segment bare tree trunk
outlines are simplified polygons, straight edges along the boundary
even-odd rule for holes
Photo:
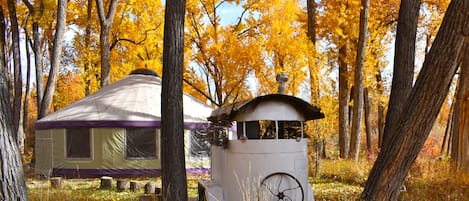
[[[162,92],[161,96],[162,118],[161,136],[162,140],[162,185],[163,199],[167,201],[187,201],[187,187],[185,163],[184,148],[183,111],[182,99],[183,95],[182,87],[184,55],[184,27],[185,5],[185,0],[166,1],[164,33],[163,64]]]
[[[345,61],[347,53],[347,46],[345,42],[339,50],[339,140],[340,158],[346,158],[349,153],[349,140],[350,142],[349,133],[349,111],[348,102],[349,98],[348,85],[348,66]]]
[[[385,126],[383,139],[383,143],[386,143],[390,137],[390,133],[394,133],[393,131],[394,127],[389,126],[397,126],[397,122],[399,117],[402,112],[406,100],[412,89],[414,72],[416,38],[418,19],[420,4],[420,0],[402,0],[401,3],[397,27],[395,46],[394,65],[392,85]]]
[[[18,131],[20,124],[21,107],[22,97],[22,79],[20,55],[19,38],[19,26],[17,21],[16,6],[16,1],[12,0],[8,0],[8,7],[10,19],[11,27],[12,40],[13,52],[14,74],[14,87],[13,110],[13,132],[15,140],[18,140],[22,137],[17,135],[20,133]]]
[[[364,64],[366,49],[368,22],[369,0],[362,0],[361,3],[362,7],[360,13],[360,26],[358,44],[355,67],[354,86],[355,86],[353,106],[353,112],[350,149],[349,158],[358,161],[360,148],[361,130],[362,119],[363,109],[363,90]]]
[[[67,0],[58,0],[57,15],[57,22],[52,52],[51,66],[47,82],[39,116],[41,118],[45,116],[48,112],[52,104],[53,96],[54,94],[59,71],[62,51],[62,46],[64,35],[66,23],[66,16]]]
[[[2,178],[0,182],[0,200],[11,201],[26,201],[28,200],[26,187],[20,155],[15,138],[13,136],[13,130],[12,126],[10,97],[8,88],[9,84],[7,82],[4,63],[2,62],[0,69],[0,178]],[[1,16],[3,21],[3,10],[0,9]],[[3,32],[6,30],[0,30]]]
[[[368,88],[365,88],[364,91],[364,107],[365,115],[364,113],[365,121],[366,135],[366,139],[367,145],[366,143],[367,149],[367,153],[368,157],[372,158],[374,156],[373,143],[372,128],[370,116],[371,110],[370,102],[369,99]]]
[[[389,125],[396,128],[390,134],[388,140],[385,140],[380,153],[370,173],[362,195],[362,199],[367,200],[397,200],[399,195],[399,191],[410,168],[424,144],[443,104],[448,93],[450,84],[457,68],[458,58],[462,52],[469,29],[469,16],[465,14],[469,11],[469,2],[466,0],[453,0],[449,5],[439,31],[430,50],[425,59],[423,66],[413,89],[408,97],[398,121],[396,125]]]
[[[451,158],[453,163],[452,167],[454,172],[460,172],[469,173],[469,109],[469,45],[466,45],[464,53],[463,59],[459,76],[459,90],[457,91],[457,95],[455,113],[455,117],[453,134],[453,143],[452,145],[453,149]]]
[[[102,0],[96,0],[97,5],[101,31],[100,32],[100,40],[101,62],[101,87],[110,84],[110,67],[111,69],[110,62],[110,32],[118,3],[118,0],[111,0],[107,15],[105,12]]]

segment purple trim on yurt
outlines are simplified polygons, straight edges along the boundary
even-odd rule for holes
[[[151,176],[161,176],[161,169],[73,169],[53,168],[52,176],[62,176],[68,178],[92,178],[104,176],[122,177]],[[187,168],[186,171],[188,175],[202,175],[211,173],[211,168]]]
[[[162,123],[159,121],[121,121],[99,120],[94,121],[50,121],[40,122],[40,121],[36,123],[36,129],[41,130],[51,129],[74,128],[143,128],[153,128],[151,127],[160,128]],[[209,123],[205,123],[185,122],[183,127],[186,129],[205,129],[209,127]]]

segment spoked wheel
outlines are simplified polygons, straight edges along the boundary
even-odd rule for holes
[[[263,179],[260,185],[258,192],[258,200],[261,201],[304,201],[304,193],[303,188],[298,180],[293,176],[287,173],[282,172],[278,172],[269,175]]]

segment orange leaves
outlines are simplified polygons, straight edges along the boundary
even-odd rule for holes
[[[53,107],[55,111],[64,107],[84,97],[84,86],[83,81],[78,74],[73,72],[70,72],[64,75],[60,74],[57,83],[56,91],[54,95],[53,102]]]

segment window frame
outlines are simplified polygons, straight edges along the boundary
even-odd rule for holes
[[[126,160],[151,160],[160,159],[160,143],[159,145],[160,140],[159,137],[160,129],[154,128],[124,128],[124,148],[123,146],[124,158]],[[141,156],[136,157],[130,156],[128,156],[128,136],[129,132],[128,131],[132,129],[152,129],[155,135],[155,152],[154,156],[147,156],[149,157]]]
[[[197,140],[192,138],[197,138],[192,135],[194,135],[193,132],[198,132],[197,129],[190,129],[192,130],[187,130],[189,134],[189,138],[188,155],[190,158],[210,158],[211,156],[211,146],[210,142],[206,143],[208,144],[208,151],[206,155],[198,156],[192,152],[194,146],[193,145],[193,140]],[[208,133],[207,134],[208,136]]]
[[[93,160],[94,158],[94,135],[93,133],[94,129],[90,128],[66,128],[64,132],[64,158],[70,160],[78,160],[76,161],[85,160]],[[68,131],[75,129],[84,129],[88,130],[89,140],[89,149],[90,147],[89,153],[89,157],[73,157],[69,156],[68,151],[68,142],[67,144],[68,136]]]

